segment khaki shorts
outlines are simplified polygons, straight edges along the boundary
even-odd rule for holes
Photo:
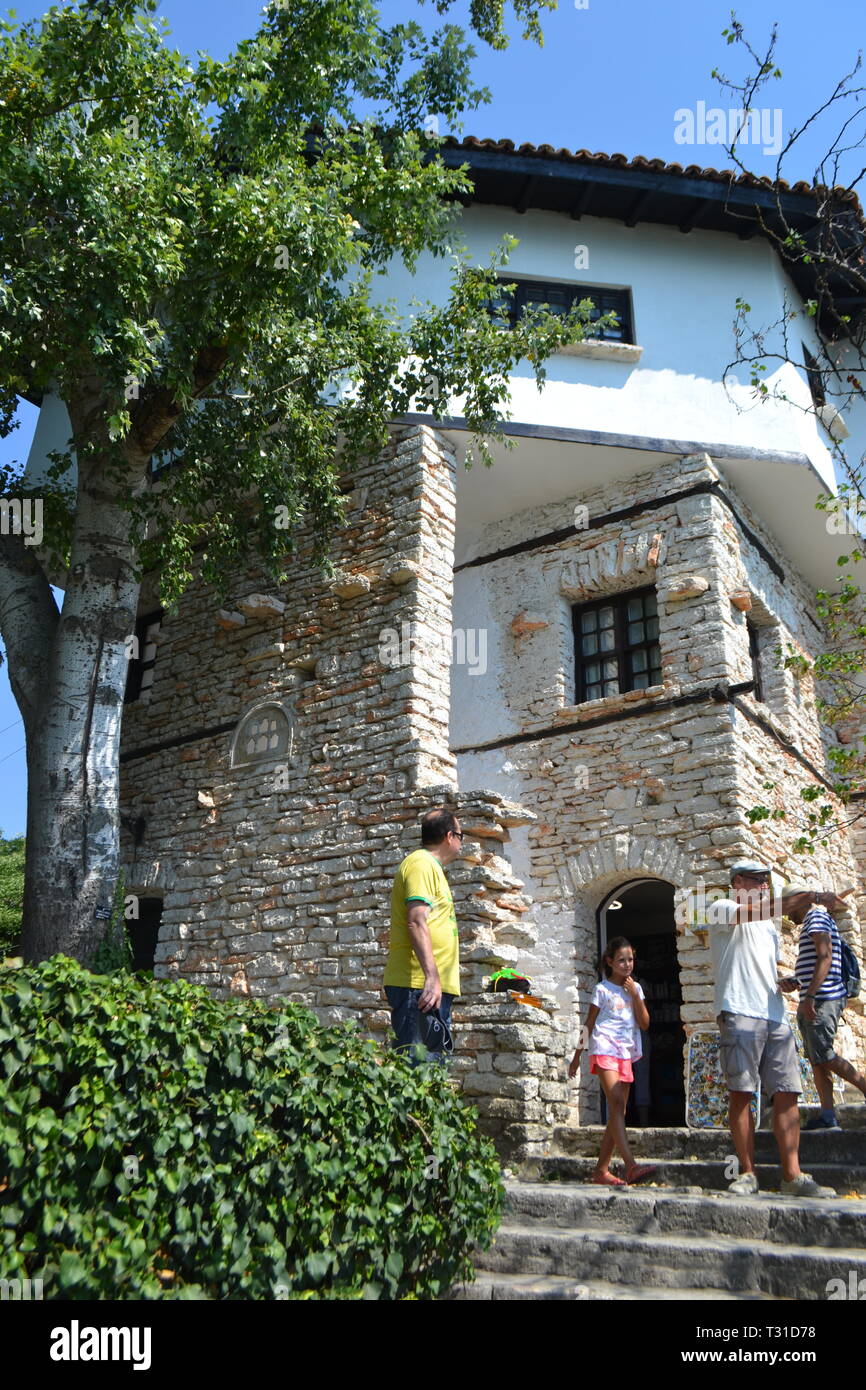
[[[847,1002],[845,998],[840,999],[815,1000],[816,1018],[814,1022],[805,1019],[798,1014],[798,1019],[805,1055],[811,1064],[826,1064],[835,1058],[835,1038],[843,1008]]]
[[[800,1068],[793,1033],[786,1022],[779,1023],[723,1012],[717,1018],[721,1037],[720,1056],[728,1091],[757,1092],[759,1077],[764,1096],[768,1099],[777,1092],[800,1094],[801,1088]]]

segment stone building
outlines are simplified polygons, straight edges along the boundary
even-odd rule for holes
[[[652,1015],[650,1079],[654,1122],[682,1124],[685,1040],[694,1026],[713,1023],[709,950],[681,909],[689,894],[726,887],[733,858],[761,854],[785,876],[805,871],[791,848],[802,827],[801,787],[828,783],[827,749],[836,736],[819,725],[812,681],[780,667],[776,647],[814,657],[823,644],[815,589],[831,583],[846,540],[826,527],[814,499],[836,487],[828,434],[811,409],[810,381],[789,363],[768,379],[787,395],[755,409],[748,383],[727,375],[736,298],[748,300],[757,322],[772,324],[808,296],[808,282],[792,280],[755,218],[772,215],[776,191],[767,182],[647,161],[466,140],[447,156],[471,166],[476,195],[460,216],[468,246],[482,254],[506,231],[521,238],[508,270],[522,302],[585,299],[618,312],[620,328],[551,358],[543,394],[520,366],[512,377],[512,451],[497,451],[493,471],[463,467],[467,436],[459,414],[437,423],[422,414],[395,422],[389,449],[353,476],[350,518],[336,545],[337,578],[325,583],[302,543],[290,583],[274,593],[255,570],[236,575],[226,609],[197,581],[173,618],[159,613],[152,576],[141,597],[141,654],[128,690],[122,754],[127,889],[141,897],[140,933],[152,932],[157,972],[243,995],[304,1001],[328,1021],[353,1017],[374,1034],[388,1026],[381,988],[391,875],[402,856],[418,844],[417,817],[432,803],[454,804],[467,832],[463,858],[449,870],[461,925],[464,993],[455,1010],[462,1083],[505,1150],[539,1152],[554,1125],[597,1118],[596,1087],[566,1082],[564,1071],[595,982],[600,944],[622,932],[634,941]],[[840,828],[821,844],[807,870],[840,886],[859,884],[858,837]],[[484,992],[484,981],[499,964],[518,965],[545,998],[539,1010]],[[389,278],[389,296],[445,292],[440,262]],[[846,1010],[842,1050],[864,1057],[863,1007]],[[790,217],[809,225],[811,200],[802,186],[780,191]],[[866,437],[866,421],[824,415],[830,427]],[[858,894],[842,927],[859,952]],[[809,318],[801,316],[803,343],[818,353]],[[749,818],[760,804],[786,817]]]

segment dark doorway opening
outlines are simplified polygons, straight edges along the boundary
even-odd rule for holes
[[[163,906],[163,898],[147,897],[140,897],[137,904],[138,917],[126,920],[126,929],[132,953],[132,970],[153,972],[155,952]]]
[[[685,1123],[684,1031],[681,1019],[682,996],[677,949],[673,885],[660,880],[641,879],[621,886],[606,898],[599,908],[599,951],[612,937],[625,936],[633,945],[636,958],[635,977],[642,986],[650,1016],[650,1028],[642,1035],[644,1059],[634,1067],[635,1083],[631,1088],[626,1122],[633,1125],[680,1126]]]

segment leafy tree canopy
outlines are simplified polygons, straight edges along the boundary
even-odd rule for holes
[[[509,369],[525,355],[544,379],[543,358],[560,342],[580,338],[587,311],[574,310],[566,323],[539,310],[512,334],[490,323],[491,287],[509,248],[497,248],[485,268],[472,263],[455,235],[455,199],[469,190],[466,177],[437,158],[438,137],[423,131],[426,116],[440,117],[451,126],[488,96],[470,81],[472,49],[460,27],[446,23],[428,38],[413,20],[385,29],[372,0],[273,0],[258,32],[222,62],[200,53],[194,62],[169,47],[153,0],[82,0],[78,5],[50,9],[39,23],[3,23],[0,59],[0,432],[10,430],[18,396],[57,392],[69,408],[73,431],[68,449],[53,456],[51,487],[38,486],[47,508],[48,545],[62,562],[74,537],[73,454],[81,470],[97,469],[102,490],[132,514],[141,563],[162,564],[166,597],[176,596],[191,576],[193,548],[203,549],[205,577],[217,581],[254,543],[274,563],[290,549],[289,533],[304,514],[312,514],[322,539],[343,514],[335,458],[345,466],[384,442],[387,420],[415,406],[443,414],[455,397],[481,442],[502,420]],[[413,269],[422,250],[452,260],[451,296],[443,306],[418,305],[410,318],[374,294],[375,280],[397,258]],[[472,0],[471,27],[496,48],[505,45],[504,0]],[[553,0],[514,0],[527,36],[540,38],[539,11],[555,7]],[[157,465],[183,460],[151,482],[150,458]],[[435,0],[442,15],[452,0]]]

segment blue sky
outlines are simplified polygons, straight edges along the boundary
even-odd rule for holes
[[[476,81],[491,88],[492,103],[467,117],[463,133],[523,142],[663,158],[669,161],[725,167],[724,150],[710,144],[682,145],[674,134],[685,129],[677,111],[731,106],[710,74],[715,66],[739,79],[746,57],[737,46],[728,48],[720,32],[729,25],[731,5],[703,0],[560,0],[559,9],[544,18],[545,47],[522,42],[513,25],[514,40],[505,53],[493,53],[477,41]],[[774,19],[780,23],[777,63],[783,74],[761,101],[779,113],[779,128],[786,135],[819,105],[854,62],[866,35],[862,0],[772,0],[745,0],[735,9],[755,47],[762,48]],[[257,0],[165,0],[158,8],[171,24],[174,45],[192,55],[200,48],[222,57],[242,38],[254,33],[262,9]],[[25,825],[25,766],[22,728],[3,665],[0,671],[0,827],[6,835],[22,833]],[[415,17],[429,28],[443,22],[432,7],[407,0],[385,0],[380,9],[388,24]],[[37,412],[23,406],[20,430],[0,444],[0,461],[25,458]],[[813,164],[823,151],[820,128],[784,173],[788,180],[810,176]],[[748,162],[756,173],[773,174],[776,157],[758,145],[748,146]],[[18,3],[18,19],[36,18],[45,11],[45,4]],[[460,1],[447,18],[464,23],[469,5]]]

